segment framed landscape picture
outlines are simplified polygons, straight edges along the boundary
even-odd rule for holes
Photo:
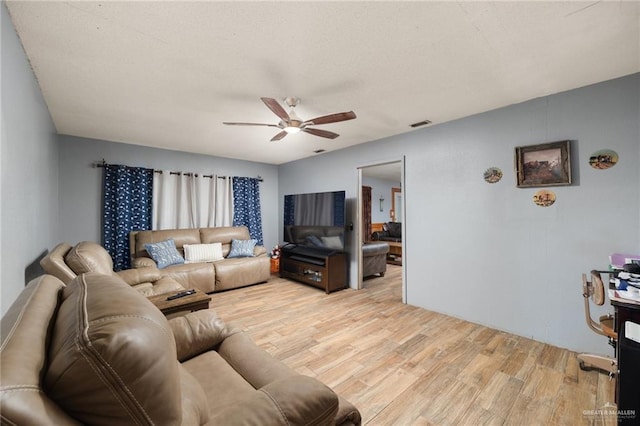
[[[516,167],[517,187],[537,187],[567,185],[571,185],[570,145],[570,141],[555,142],[521,147],[515,147],[515,159]]]

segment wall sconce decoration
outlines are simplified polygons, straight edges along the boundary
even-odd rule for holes
[[[553,191],[547,190],[539,190],[534,194],[533,198],[533,202],[537,205],[541,207],[548,207],[554,204],[556,200],[556,195]]]
[[[612,150],[605,149],[603,150],[597,151],[592,154],[589,159],[589,164],[595,169],[607,169],[612,167],[616,165],[619,159],[618,154]]]
[[[381,213],[382,211],[383,213],[383,205],[384,199],[382,195],[381,195],[379,200],[380,204],[379,208]]]
[[[496,167],[491,167],[484,171],[484,179],[486,182],[491,184],[496,183],[500,181],[503,175],[503,174],[500,168]]]

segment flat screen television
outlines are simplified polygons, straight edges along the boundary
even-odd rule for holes
[[[344,250],[346,214],[345,191],[332,191],[326,192],[284,195],[284,243],[327,248],[340,251]]]

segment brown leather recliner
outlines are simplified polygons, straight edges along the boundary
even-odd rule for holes
[[[202,310],[169,320],[146,298],[115,276],[90,273],[75,278],[66,286],[54,276],[45,275],[30,282],[1,320],[2,340],[0,347],[0,412],[2,424],[108,425],[143,424],[182,425],[359,425],[361,420],[358,410],[317,380],[297,374],[256,346],[243,332],[229,329],[212,310]]]
[[[186,290],[181,284],[169,277],[163,277],[157,267],[149,267],[137,269],[132,269],[114,272],[112,258],[104,247],[94,242],[85,241],[73,246],[67,243],[57,244],[40,262],[45,272],[58,278],[66,284],[82,273],[93,272],[109,275],[116,275],[147,297],[154,295]]]

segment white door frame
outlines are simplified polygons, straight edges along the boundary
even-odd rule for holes
[[[357,211],[356,232],[357,254],[357,289],[362,289],[363,285],[362,268],[363,270],[362,242],[364,238],[362,231],[362,225],[363,221],[362,212],[363,203],[362,196],[362,181],[363,176],[362,172],[365,168],[395,163],[399,163],[401,170],[402,206],[402,211],[400,220],[402,225],[402,303],[407,303],[406,273],[408,257],[405,249],[406,243],[406,204],[407,194],[405,180],[405,156],[399,158],[362,165],[357,167]]]

